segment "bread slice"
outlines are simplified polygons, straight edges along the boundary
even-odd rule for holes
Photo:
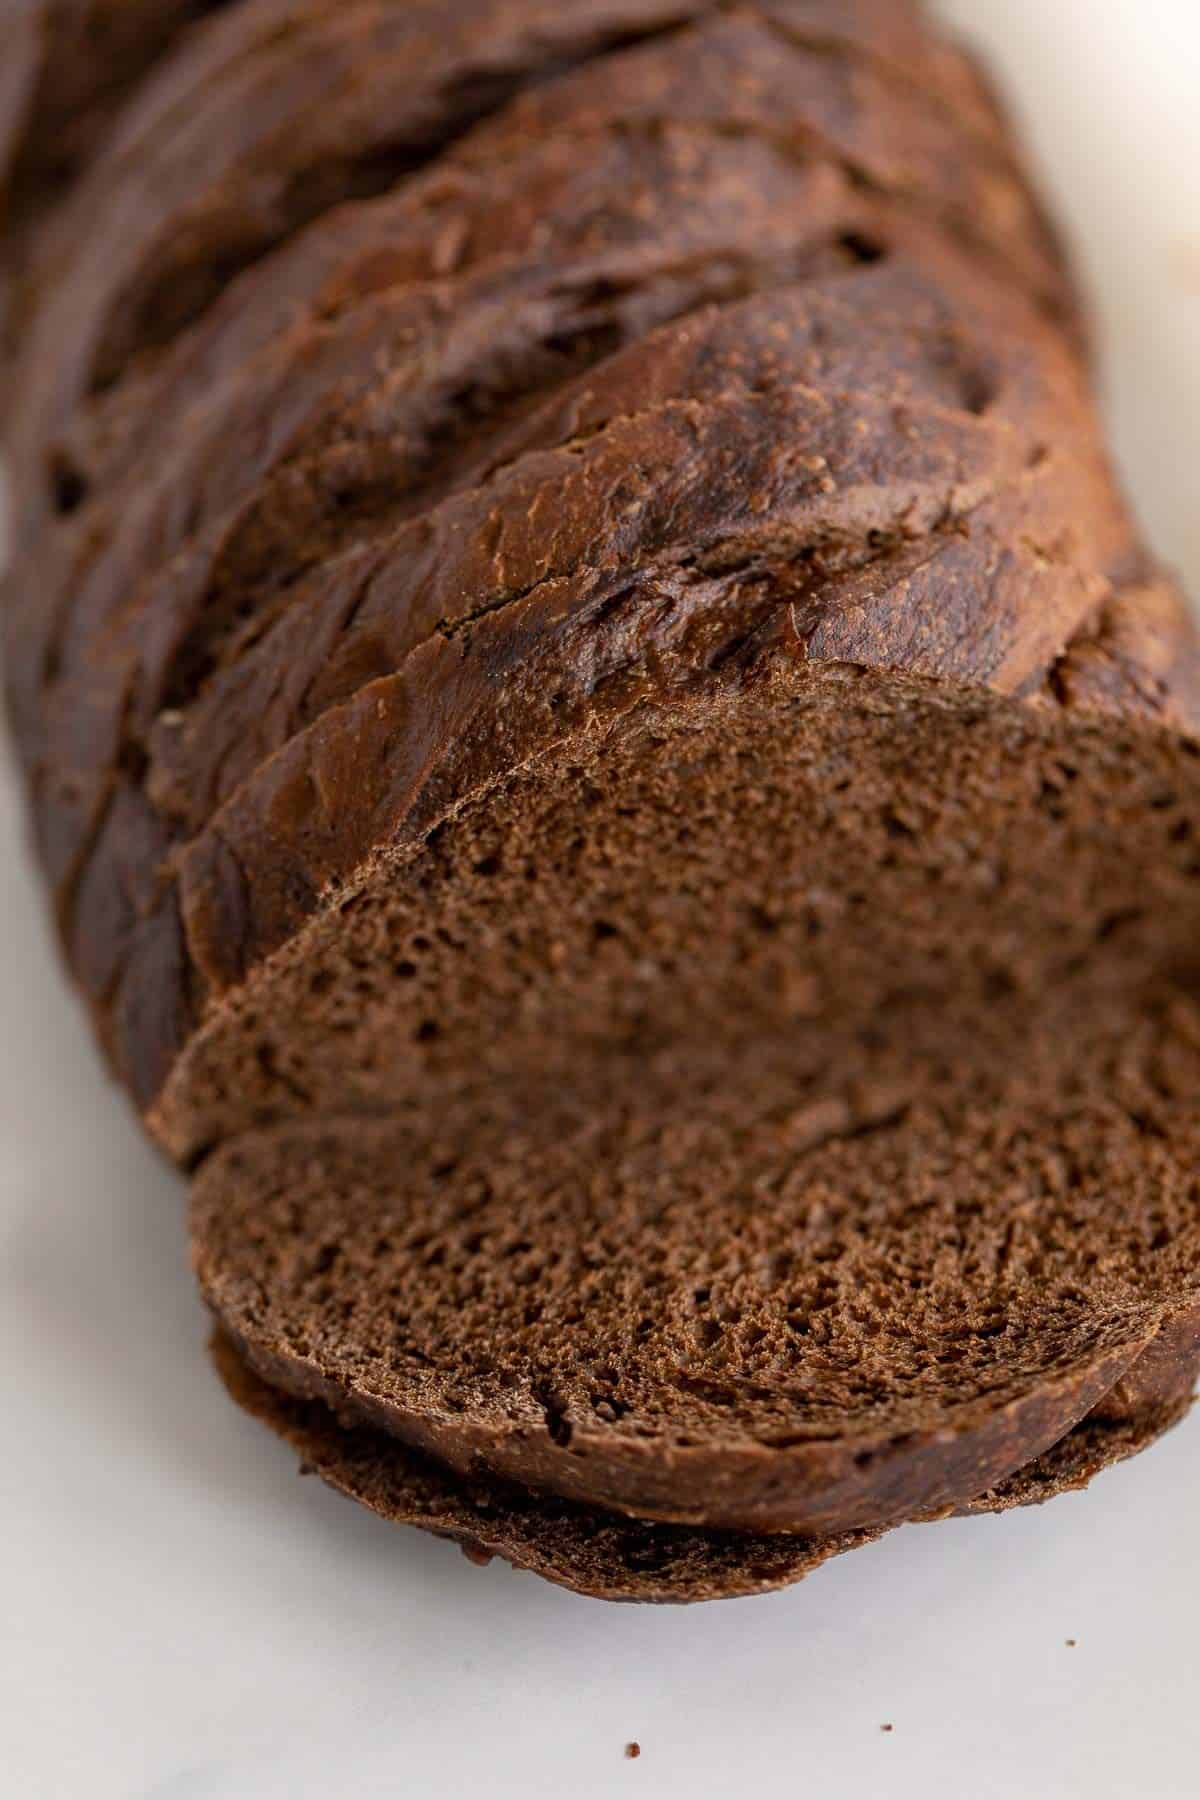
[[[4,8],[0,62],[0,343],[0,421],[17,405],[8,363],[23,328],[29,325],[32,301],[25,279],[38,253],[39,231],[69,188],[102,151],[126,103],[173,48],[220,0],[10,0]],[[68,461],[55,464],[54,483],[61,499],[72,505],[79,494],[77,470]]]
[[[85,0],[69,6],[54,5],[52,0],[15,0],[5,9],[4,57],[0,72],[0,199],[6,203],[7,222],[23,229],[84,166],[101,143],[121,104],[189,24],[217,5],[221,0]]]
[[[968,1503],[1055,1443],[1110,1392],[1196,1290],[1200,1005],[1195,988],[1197,759],[1188,741],[1043,708],[822,668],[780,677],[726,658],[715,689],[665,714],[644,703],[603,734],[569,739],[443,823],[406,875],[393,864],[256,979],[188,1066],[191,1129],[219,1142],[194,1179],[193,1229],[200,1285],[243,1358],[275,1387],[324,1400],[461,1470],[475,1467],[610,1510],[707,1527],[827,1535]],[[258,1112],[280,1121],[259,1134],[228,1124]],[[341,1118],[311,1100],[337,1092],[355,1107]]]
[[[952,336],[961,312],[947,306],[939,286],[906,263],[893,263],[800,283],[794,265],[758,272],[769,290],[740,301],[687,305],[683,319],[606,356],[543,403],[476,429],[436,459],[432,482],[411,468],[427,427],[431,395],[420,385],[388,424],[409,465],[384,507],[358,508],[343,490],[334,508],[327,491],[328,463],[315,463],[311,481],[288,469],[286,522],[306,524],[319,547],[328,511],[352,515],[351,531],[271,600],[260,567],[240,570],[226,543],[219,585],[196,575],[191,558],[145,595],[105,644],[141,642],[141,666],[155,665],[139,696],[154,764],[150,781],[156,800],[193,837],[268,755],[377,676],[387,678],[432,635],[470,626],[457,597],[470,592],[476,613],[541,580],[618,565],[635,530],[643,567],[676,564],[700,530],[711,561],[728,537],[727,559],[745,562],[756,540],[768,554],[807,536],[830,570],[883,544],[972,513],[980,538],[1008,484],[1021,487],[1022,519],[1031,532],[1069,510],[1109,536],[1057,583],[1059,605],[1088,605],[1087,568],[1121,553],[1124,532],[1101,460],[1081,447],[1073,464],[1029,478],[1025,463],[1039,415],[1046,435],[1082,402],[1079,390],[1031,369],[1012,316],[996,319],[986,357]],[[580,498],[637,462],[649,505],[595,518]],[[79,734],[81,710],[98,702],[92,662],[80,653],[81,680],[59,679],[63,749]],[[184,720],[160,723],[146,699],[185,693],[200,664],[208,673]],[[808,454],[794,474],[770,472],[774,435],[803,433]],[[519,524],[534,497],[560,517],[552,562],[538,531]],[[516,313],[517,331],[487,337],[487,358],[525,359],[527,323]],[[502,588],[495,580],[491,543],[499,517],[508,518]],[[639,317],[660,304],[653,280],[632,285]],[[743,490],[762,471],[761,513],[747,520]],[[717,449],[736,465],[723,493],[708,464]],[[902,311],[910,330],[881,332],[875,321],[882,310]],[[813,467],[837,469],[837,495],[812,482]],[[271,524],[260,514],[252,539],[271,546]],[[479,319],[467,316],[466,339],[480,344]],[[666,307],[678,304],[681,280],[672,275]],[[536,300],[539,311],[556,278],[552,270]],[[795,384],[772,389],[782,365]],[[613,311],[617,337],[629,329]]]
[[[821,1539],[717,1532],[640,1522],[598,1512],[476,1475],[459,1477],[383,1432],[342,1425],[323,1403],[292,1397],[255,1376],[219,1330],[211,1343],[214,1362],[231,1398],[300,1453],[302,1473],[315,1473],[337,1490],[389,1521],[417,1527],[457,1542],[473,1563],[499,1558],[580,1594],[612,1601],[677,1604],[765,1593],[801,1580],[833,1556],[875,1541],[878,1531],[859,1531]],[[982,1513],[1033,1504],[1086,1485],[1100,1470],[1140,1452],[1186,1415],[1192,1401],[1183,1393],[1173,1402],[1150,1407],[1121,1420],[1086,1419],[1054,1447],[963,1511]],[[1189,1391],[1197,1373],[1194,1356],[1183,1379]]]
[[[361,1427],[344,1429],[320,1403],[296,1399],[268,1385],[250,1371],[224,1336],[215,1334],[211,1352],[230,1397],[300,1452],[302,1472],[315,1472],[336,1489],[392,1522],[412,1525],[459,1543],[472,1561],[486,1562],[498,1556],[557,1584],[592,1597],[631,1602],[681,1603],[767,1592],[800,1579],[837,1553],[870,1542],[876,1533],[858,1532],[827,1539],[707,1532],[677,1526],[642,1523],[534,1493],[516,1485],[476,1476],[459,1477],[388,1435]]]

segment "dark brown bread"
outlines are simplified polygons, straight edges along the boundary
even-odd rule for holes
[[[1200,1357],[1195,1094],[1200,1077],[1200,648],[1180,594],[1147,560],[1114,485],[1092,411],[1071,285],[985,85],[904,0],[579,0],[390,5],[243,0],[183,29],[183,7],[114,81],[79,167],[31,235],[19,222],[18,369],[7,425],[19,507],[4,626],[10,704],[63,941],[107,1052],[159,1141],[193,1174],[193,1247],[227,1382],[332,1481],[375,1507],[609,1598],[690,1599],[775,1586],[903,1520],[1017,1504],[1078,1484],[1182,1417]],[[30,171],[52,114],[32,50],[0,93],[0,142]]]
[[[974,232],[970,219],[995,217],[996,249],[1003,254],[1005,269],[1021,270],[1024,254],[1036,235],[1028,219],[1031,204],[1011,171],[992,148],[950,156],[944,140],[928,155],[920,144],[928,108],[913,105],[911,83],[889,76],[882,95],[858,91],[865,59],[818,36],[811,51],[780,40],[766,21],[750,16],[704,18],[714,7],[654,8],[645,1],[576,6],[563,23],[562,8],[550,9],[558,20],[546,45],[538,35],[546,23],[526,2],[511,8],[484,7],[497,41],[489,47],[489,33],[470,31],[471,17],[464,16],[461,35],[471,48],[449,91],[447,67],[454,65],[454,45],[441,31],[431,45],[420,8],[404,13],[403,55],[408,59],[404,117],[393,119],[387,109],[363,109],[362,130],[404,136],[405,132],[427,132],[429,114],[446,114],[438,130],[450,134],[470,123],[479,107],[471,97],[479,69],[524,56],[528,62],[512,75],[513,84],[540,79],[542,56],[587,58],[607,37],[651,33],[651,42],[620,52],[617,78],[609,78],[609,57],[602,66],[596,90],[607,99],[607,111],[595,116],[585,111],[570,130],[572,140],[591,123],[591,136],[639,132],[653,141],[664,129],[678,137],[676,160],[695,157],[697,136],[703,146],[712,132],[731,140],[743,163],[739,145],[746,136],[760,151],[759,159],[798,166],[790,205],[784,210],[780,233],[803,253],[806,239],[810,253],[821,243],[872,246],[871,215],[880,214],[884,243],[910,232],[914,201],[902,173],[923,156],[929,166],[914,187],[918,201],[932,182],[933,200],[917,206],[916,223],[931,209],[935,219],[954,201],[943,189],[961,168],[975,187],[954,216],[956,230]],[[58,230],[70,252],[63,273],[58,268],[67,252],[48,245],[29,279],[31,292],[45,291],[45,300],[34,316],[28,378],[21,385],[12,433],[18,467],[50,466],[58,489],[70,499],[92,492],[99,473],[67,440],[70,416],[87,390],[104,386],[103,370],[97,371],[97,335],[105,331],[106,308],[114,311],[125,331],[135,310],[117,287],[123,264],[112,255],[114,237],[122,241],[122,256],[132,259],[138,252],[146,209],[141,190],[149,189],[168,221],[171,244],[191,249],[196,233],[168,209],[171,186],[150,155],[136,151],[137,136],[131,124],[122,136],[122,152],[101,163],[61,219]],[[19,585],[39,593],[38,616],[27,632],[26,651],[36,656],[39,670],[60,654],[56,636],[46,642],[41,633],[59,622],[54,590],[64,584],[68,603],[79,590],[98,545],[107,551],[87,581],[79,624],[86,636],[107,593],[125,593],[131,579],[143,580],[145,569],[180,549],[180,524],[193,536],[215,485],[207,469],[201,493],[181,510],[179,492],[193,493],[196,475],[164,465],[162,489],[171,517],[165,515],[159,492],[141,493],[131,507],[128,495],[115,494],[110,503],[120,521],[120,537],[108,548],[112,528],[101,506],[86,508],[50,546],[53,562],[48,571],[42,558],[19,571]],[[764,189],[760,171],[737,167],[724,173],[726,204],[725,244],[720,240],[720,215],[706,236],[674,253],[717,265],[708,269],[709,293],[737,290],[738,272],[727,267],[731,252],[749,264],[742,281],[787,278],[779,255],[761,257],[757,273],[750,250],[760,220],[769,222],[780,210],[781,195]],[[247,108],[222,79],[227,63],[211,51],[202,59],[199,45],[192,59],[204,74],[222,74],[213,104],[236,110],[238,119],[264,136],[240,147],[239,135],[189,114],[189,133],[211,145],[223,168],[232,159],[239,172],[236,193],[258,208],[263,205],[263,184],[255,157],[280,153],[273,115]],[[264,454],[277,456],[283,439],[294,462],[293,427],[302,417],[307,380],[298,392],[283,370],[284,410],[273,409],[270,370],[252,384],[248,403],[258,411],[257,421],[242,415],[223,421],[220,412],[206,409],[213,435],[229,446],[243,444],[247,431],[263,441]],[[502,114],[466,140],[460,159],[464,176],[527,157],[531,140],[524,128],[514,133]],[[655,240],[665,219],[695,211],[655,180],[653,149],[643,153],[642,193],[632,196],[641,209],[643,236]],[[819,115],[791,135],[778,133],[779,97],[764,93],[750,105],[759,88],[725,82],[731,58],[748,62],[747,79],[789,78],[798,110]],[[386,460],[351,439],[334,445],[341,472],[336,484],[343,507],[347,483],[356,479],[375,492],[396,478]],[[625,284],[639,271],[627,245],[623,264],[614,255],[624,240],[617,219],[609,229],[609,266],[596,266],[585,245],[576,245],[576,282]],[[402,317],[374,321],[375,335],[361,345],[365,378],[379,386],[381,339],[398,348],[413,325]],[[164,137],[161,152],[184,186],[187,206],[198,208],[196,161],[174,133]],[[344,346],[330,373],[341,384],[347,380],[346,358],[355,341],[345,327],[330,346],[322,342],[323,333],[300,349],[307,360]],[[586,217],[600,217],[625,193],[629,178],[625,170],[610,170],[602,196],[594,192]],[[337,32],[344,55],[374,68],[369,46],[352,37],[347,20],[336,14],[320,28]],[[666,103],[679,86],[691,96],[696,118],[663,119],[646,107]],[[172,116],[161,94],[145,104],[146,131],[157,144]],[[426,221],[425,242],[436,253],[453,247],[463,221],[452,218],[434,230]],[[194,467],[204,469],[212,453],[189,415],[187,440]],[[686,280],[674,301],[678,311],[705,297],[703,273]],[[251,491],[263,468],[254,454],[237,459],[235,480]],[[856,143],[868,132],[869,179],[838,142],[839,135]],[[237,29],[246,36],[251,23],[240,8],[212,25],[210,36]],[[312,77],[336,83],[338,65],[312,51]],[[494,330],[497,311],[506,302],[492,278],[492,316],[481,320],[475,330]],[[456,311],[454,294],[425,295],[425,310]],[[1062,287],[1049,248],[1040,253],[1051,287]],[[157,395],[140,397],[142,416],[159,419]],[[440,158],[434,180],[443,182],[457,162],[453,156]],[[378,30],[395,37],[397,19],[384,10]],[[710,177],[700,184],[693,180],[693,192],[719,194],[718,182]],[[236,229],[213,200],[211,210],[225,232]],[[312,95],[302,86],[296,98],[309,120]],[[180,84],[168,68],[160,85],[171,95]],[[375,224],[375,247],[391,229],[385,217]],[[303,152],[303,137],[287,141],[286,155],[297,156]],[[411,42],[424,46],[427,88],[419,81],[422,60]],[[168,283],[174,306],[184,288],[174,275]],[[569,318],[558,329],[543,327],[548,338],[571,332]],[[499,194],[494,215],[507,218],[512,210]],[[481,383],[464,375],[459,388],[470,395]],[[36,518],[41,485],[25,501]],[[543,238],[537,248],[537,265],[546,264],[548,247]],[[145,490],[145,465],[134,470],[134,481]],[[586,86],[574,104],[586,110],[590,91]],[[121,228],[126,215],[137,218],[137,231]],[[260,422],[264,407],[271,422],[268,439]],[[830,76],[841,68],[842,95]],[[404,278],[403,266],[388,275],[393,283]],[[275,290],[274,267],[267,282],[257,284]],[[565,77],[548,85],[554,93],[564,86]],[[566,46],[560,41],[564,30],[575,35]],[[864,64],[873,81],[874,62],[867,57]],[[686,24],[691,12],[699,16],[696,25]],[[606,234],[602,225],[594,235],[602,242]],[[36,697],[26,710],[36,717]],[[653,307],[641,328],[654,321]],[[224,550],[224,527],[216,542]],[[670,312],[669,295],[659,305]],[[259,545],[260,564],[268,546]],[[321,484],[329,492],[328,470]],[[821,123],[830,108],[836,116]],[[222,251],[222,269],[231,252]],[[951,133],[950,121],[938,128]],[[293,544],[299,528],[292,522]],[[530,274],[526,255],[525,287]],[[666,39],[652,35],[667,29]],[[243,295],[242,311],[251,311]]]
[[[38,8],[34,0],[25,0],[22,4],[11,4],[5,16],[5,56],[0,66],[0,191],[7,203],[12,182],[12,172],[33,106],[41,51]]]
[[[340,483],[330,490],[330,458],[282,470],[279,482],[259,485],[236,538],[222,526],[216,571],[210,543],[177,557],[164,579],[137,590],[124,557],[99,568],[103,592],[126,601],[111,629],[90,615],[96,580],[83,584],[59,647],[56,686],[42,714],[53,768],[102,771],[120,759],[122,728],[175,770],[196,741],[214,754],[279,686],[270,671],[284,660],[308,708],[281,721],[275,743],[246,744],[225,771],[226,792],[260,755],[375,674],[388,674],[440,623],[455,617],[460,592],[488,601],[490,523],[504,506],[519,518],[531,492],[556,489],[562,519],[579,518],[572,543],[563,531],[558,568],[611,558],[612,522],[577,506],[588,485],[633,456],[671,471],[672,486],[653,495],[640,536],[669,568],[689,528],[745,535],[745,498],[752,482],[762,489],[752,529],[763,542],[804,528],[846,545],[916,533],[1003,490],[1065,414],[1082,408],[1069,359],[1048,370],[1006,353],[998,319],[989,352],[955,342],[956,319],[926,278],[891,269],[848,277],[830,293],[799,291],[692,313],[684,324],[605,362],[603,383],[589,373],[496,438],[475,432],[452,460],[444,446],[446,377],[388,397],[387,442],[361,434],[347,449],[375,466],[366,504]],[[1081,568],[1056,583],[1059,604],[1084,609],[1099,595],[1091,569],[1115,561],[1128,543],[1097,453],[1031,477],[1022,515],[1034,531],[1041,489],[1055,516],[1094,520],[1107,541],[1082,547]],[[495,300],[476,321],[451,380],[478,379],[481,323],[488,357],[525,355],[515,331],[495,344]],[[514,540],[503,575],[510,588],[549,573],[536,530]],[[302,585],[294,562],[279,564],[280,537],[303,521],[316,573]],[[154,725],[206,670],[211,678],[185,733]],[[774,434],[802,429],[810,445],[799,467],[772,469]],[[720,496],[708,471],[717,448],[737,458]],[[438,485],[421,479],[424,441],[433,446]],[[208,794],[187,808],[193,832],[212,809]],[[834,389],[832,402],[802,380],[811,371]],[[288,586],[272,595],[271,568],[289,568]],[[876,322],[903,309],[904,335]],[[993,388],[1000,396],[982,419],[973,410]],[[620,527],[632,553],[636,526],[627,511]],[[329,652],[336,662],[314,689],[317,665]],[[219,738],[209,731],[205,711],[225,716]],[[100,670],[94,653],[98,630],[107,650]],[[916,429],[934,420],[941,429],[933,441]],[[411,497],[399,507],[394,489],[407,486]]]
[[[31,214],[50,205],[98,149],[124,99],[191,21],[214,9],[222,0],[6,0],[3,23],[4,57],[0,69],[0,193],[7,202],[10,221],[25,227]]]
[[[1002,1075],[990,1052],[967,1080],[973,1046],[942,1044],[955,1063],[926,1090],[915,1033],[908,1081],[894,1060],[824,1042],[827,1075],[787,1068],[804,1037],[713,1059],[664,1050],[626,1070],[606,1058],[602,1091],[538,1092],[527,1075],[516,1097],[492,1083],[410,1122],[330,1121],[247,1136],[209,1160],[195,1187],[193,1228],[200,1284],[244,1356],[268,1381],[335,1404],[347,1419],[381,1426],[465,1473],[473,1467],[644,1517],[736,1529],[818,1533],[883,1524],[975,1497],[1060,1438],[1131,1370],[1192,1271],[1197,1133],[1185,1098],[1172,1105],[1153,1086],[1169,1063],[1183,1095],[1196,1078],[1200,1057],[1167,1021],[1147,1017],[1134,1036],[1123,1006],[1110,1026],[1075,988],[1061,1015],[1040,1016]],[[1152,1107],[1157,1138],[1149,1156],[1135,1116]]]
[[[219,1331],[211,1343],[214,1361],[232,1399],[282,1437],[302,1457],[301,1467],[389,1521],[415,1526],[458,1543],[473,1562],[498,1557],[584,1595],[613,1601],[676,1604],[764,1593],[800,1580],[833,1556],[872,1542],[880,1533],[863,1531],[815,1540],[796,1536],[706,1532],[687,1527],[649,1524],[600,1513],[478,1477],[457,1477],[381,1432],[341,1425],[322,1403],[292,1398],[254,1376]],[[1191,1399],[1185,1398],[1118,1422],[1087,1419],[1050,1450],[966,1510],[979,1514],[1033,1504],[1086,1485],[1099,1471],[1146,1448],[1186,1413]],[[1187,1392],[1196,1377],[1192,1361]]]
[[[129,94],[188,26],[223,0],[5,0],[0,27],[0,225],[0,353],[10,353],[25,311],[24,280],[40,224],[102,145]],[[0,394],[0,414],[8,408],[8,392]]]
[[[211,1346],[218,1370],[233,1399],[283,1437],[300,1455],[304,1467],[388,1520],[416,1526],[459,1543],[474,1561],[499,1557],[556,1583],[597,1598],[654,1603],[679,1603],[767,1592],[800,1579],[834,1555],[873,1540],[875,1533],[855,1532],[817,1542],[795,1537],[711,1533],[628,1520],[531,1494],[528,1490],[477,1478],[460,1479],[381,1432],[340,1428],[326,1408],[282,1394],[253,1375],[219,1333]]]

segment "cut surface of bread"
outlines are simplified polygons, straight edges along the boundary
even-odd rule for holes
[[[836,1534],[968,1503],[1057,1442],[1123,1379],[1164,1323],[1196,1293],[1200,1001],[1195,960],[1197,757],[1174,737],[920,684],[804,672],[720,680],[689,708],[637,709],[595,741],[574,740],[528,765],[440,826],[417,863],[382,867],[337,919],[267,963],[186,1066],[206,1119],[191,1216],[200,1286],[244,1360],[281,1390],[314,1397],[443,1460],[638,1516],[726,1529]]]

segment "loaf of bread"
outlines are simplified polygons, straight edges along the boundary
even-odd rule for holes
[[[1200,644],[1180,592],[1147,555],[1114,482],[1089,395],[1086,331],[1068,273],[986,82],[905,0],[247,0],[213,4],[30,6],[25,47],[0,79],[10,370],[4,422],[16,507],[4,612],[9,708],[63,947],[113,1069],[192,1186],[193,1255],[226,1385],[330,1482],[377,1510],[606,1598],[687,1600],[777,1587],[894,1524],[1041,1500],[1144,1446],[1187,1411],[1200,1355]],[[114,44],[109,73],[82,72],[87,41]],[[67,104],[82,128],[57,156]]]

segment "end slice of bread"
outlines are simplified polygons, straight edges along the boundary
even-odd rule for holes
[[[327,931],[268,964],[189,1070],[195,1110],[214,1109],[220,1148],[200,1155],[191,1207],[195,1263],[203,1292],[239,1358],[279,1396],[326,1407],[344,1428],[389,1436],[460,1479],[498,1480],[600,1511],[699,1531],[826,1540],[1070,1482],[1182,1405],[1196,1347],[1170,1337],[1199,1294],[1200,1004],[1195,972],[1197,761],[1188,742],[1152,728],[889,677],[707,671],[698,701],[632,710],[602,733],[574,735],[447,819],[415,865],[384,866]],[[1005,1488],[1091,1414],[1089,1435],[1052,1474]]]
[[[616,1602],[682,1604],[765,1593],[796,1583],[839,1554],[874,1542],[879,1531],[851,1532],[824,1538],[718,1532],[632,1521],[482,1477],[460,1478],[384,1433],[340,1424],[323,1403],[298,1399],[270,1386],[251,1371],[219,1328],[210,1344],[214,1363],[231,1399],[300,1454],[301,1468],[390,1522],[417,1527],[457,1543],[472,1562],[498,1558],[579,1594]],[[1084,1486],[1100,1471],[1145,1449],[1187,1414],[1191,1399],[1182,1397],[1114,1421],[1089,1418],[1002,1485],[961,1510],[989,1512],[1033,1504]]]

